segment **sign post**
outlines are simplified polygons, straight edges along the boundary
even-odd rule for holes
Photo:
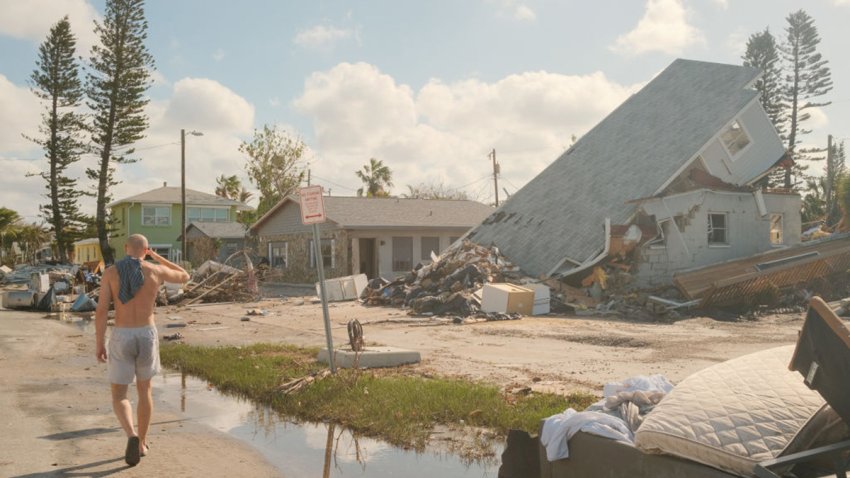
[[[319,228],[319,224],[326,221],[323,199],[323,191],[321,186],[309,186],[299,189],[302,223],[306,225],[312,225],[313,233],[313,252],[317,267],[320,292],[327,343],[329,362],[331,373],[336,373],[334,352],[324,274],[324,267]]]

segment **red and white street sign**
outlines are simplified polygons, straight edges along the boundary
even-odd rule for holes
[[[321,185],[304,187],[299,190],[301,215],[302,223],[306,225],[324,223],[326,219],[323,201],[323,190]]]

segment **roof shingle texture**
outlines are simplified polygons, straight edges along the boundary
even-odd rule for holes
[[[604,220],[609,217],[612,224],[625,224],[637,209],[627,201],[651,196],[727,123],[758,94],[744,87],[758,76],[758,70],[744,67],[678,59],[641,90],[623,103],[489,217],[472,231],[472,240],[483,245],[494,244],[526,273],[535,276],[547,275],[566,257],[578,262],[589,260],[601,252],[605,244]]]
[[[226,239],[245,238],[247,229],[243,224],[235,222],[225,222],[221,223],[209,222],[193,222],[189,225],[196,228],[207,236],[211,238]]]
[[[343,197],[327,196],[323,198],[327,217],[344,228],[438,227],[458,227],[469,228],[476,225],[493,212],[493,208],[479,202],[467,200],[434,200],[418,199]]]
[[[181,203],[181,187],[169,187],[165,186],[113,202],[110,207],[122,203],[144,203],[167,204],[177,204]],[[186,189],[186,201],[187,205],[215,206],[237,206],[239,210],[252,209],[244,203],[215,195],[189,189]]]

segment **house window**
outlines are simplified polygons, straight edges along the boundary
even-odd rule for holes
[[[728,215],[725,213],[708,213],[708,245],[724,245],[728,244]]]
[[[413,269],[413,237],[392,237],[392,244],[393,253],[392,258],[392,267],[393,271],[409,271]]]
[[[272,242],[268,244],[269,252],[269,258],[270,266],[273,267],[286,268],[288,263],[288,242]]]
[[[161,256],[167,259],[172,260],[171,255],[171,246],[165,245],[149,245],[150,249],[151,249],[156,253]]]
[[[771,244],[776,245],[783,245],[783,214],[770,214],[770,240]]]
[[[421,237],[421,260],[426,261],[431,261],[431,251],[435,254],[439,254],[440,250],[439,243],[439,237]]]
[[[229,208],[198,207],[187,207],[187,223],[198,222],[229,222]]]
[[[450,244],[452,244],[456,242],[461,238],[459,237],[450,237]]]
[[[335,248],[335,240],[331,239],[321,239],[320,245],[321,243],[322,260],[325,268],[335,268],[335,256],[334,252]],[[310,260],[310,268],[316,268],[316,258],[313,244],[314,244],[313,240],[309,240]]]
[[[733,158],[750,143],[750,139],[738,121],[736,120],[721,134],[721,138],[728,151]]]
[[[171,226],[171,206],[142,206],[142,226]]]

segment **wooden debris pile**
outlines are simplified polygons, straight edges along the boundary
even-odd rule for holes
[[[167,297],[167,302],[183,305],[189,305],[200,302],[208,303],[219,302],[244,302],[254,300],[256,296],[256,281],[251,270],[243,270],[213,261],[207,261],[194,271],[189,283],[185,287],[183,293]],[[164,287],[160,294],[169,294]]]
[[[430,264],[419,264],[415,270],[390,282],[379,279],[372,280],[361,297],[365,305],[387,305],[408,307],[413,314],[448,315],[464,317],[477,314],[480,308],[480,300],[473,294],[485,284],[493,282],[509,282],[518,283],[524,278],[519,269],[504,257],[496,247],[486,247],[467,241],[455,244],[438,257],[433,255]]]

